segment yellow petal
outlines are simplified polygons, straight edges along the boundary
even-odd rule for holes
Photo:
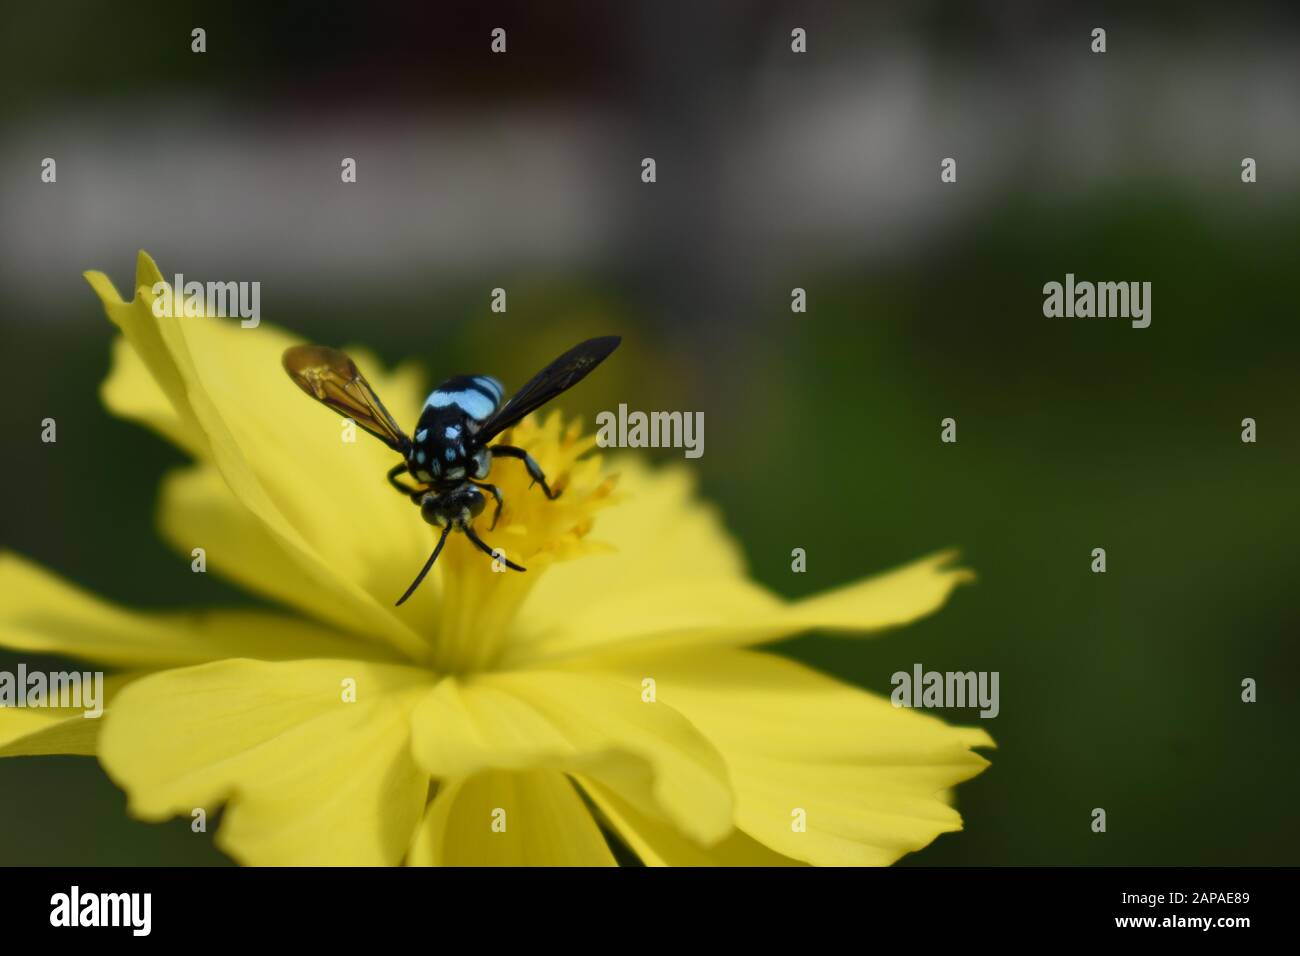
[[[302,394],[285,375],[280,360],[285,347],[298,341],[264,323],[251,329],[227,319],[154,317],[152,284],[162,280],[155,265],[142,252],[134,299],[124,303],[102,273],[86,275],[141,362],[116,368],[106,395],[123,413],[138,413],[145,422],[175,436],[199,457],[212,462],[240,503],[254,515],[300,572],[366,624],[365,630],[417,658],[427,654],[427,646],[391,606],[396,585],[375,558],[385,558],[417,569],[432,545],[432,530],[411,519],[411,503],[386,484],[384,473],[398,457],[362,432],[353,443],[343,441],[340,420]],[[413,416],[418,404],[415,376],[409,371],[387,377],[365,357],[366,374],[395,415]],[[153,388],[174,411],[175,419],[166,419]]]
[[[516,770],[546,768],[581,773],[601,783],[648,816],[667,820],[699,842],[713,843],[730,832],[732,806],[725,768],[711,744],[669,706],[642,702],[639,687],[625,687],[597,676],[536,671],[480,675],[466,680],[446,679],[420,702],[413,716],[413,748],[417,759],[430,774],[441,779],[465,778],[485,769]]]
[[[444,782],[427,810],[408,859],[411,865],[467,866],[610,866],[617,865],[594,819],[565,774],[550,769],[512,772],[486,771],[464,780]]]
[[[685,647],[753,645],[816,629],[844,632],[872,632],[914,621],[938,609],[957,585],[972,578],[968,571],[951,568],[953,552],[937,554],[881,575],[801,601],[785,602],[747,578],[738,552],[712,510],[696,502],[690,480],[681,472],[670,469],[654,472],[627,459],[618,461],[620,506],[599,513],[592,537],[612,544],[616,550],[550,569],[524,605],[500,666],[521,668],[597,655],[615,655]]]
[[[979,773],[988,763],[969,748],[993,745],[985,731],[956,727],[849,686],[786,659],[754,651],[712,649],[645,658],[620,670],[630,690],[646,676],[656,679],[658,698],[686,716],[724,754],[735,793],[735,825],[779,854],[821,865],[884,865],[931,842],[939,833],[960,829],[961,817],[944,799],[946,789]],[[796,830],[801,810],[806,819],[806,833]]]
[[[958,554],[950,550],[937,553],[877,576],[790,604],[778,622],[784,633],[809,629],[846,632],[872,632],[907,624],[933,613],[943,605],[955,587],[975,579],[968,569],[951,567]]]
[[[104,305],[111,319],[126,333],[136,360],[125,359],[127,365],[111,373],[102,393],[111,410],[123,409],[123,415],[137,410],[145,423],[158,429],[188,450],[206,449],[207,442],[187,395],[187,386],[164,338],[161,325],[151,320],[148,307],[153,297],[134,296],[131,303],[124,302],[106,275],[93,270],[84,276]],[[146,253],[138,254],[133,290],[150,289],[163,280],[155,264]],[[119,345],[114,347],[114,361],[124,360],[126,351]]]
[[[693,842],[669,825],[639,813],[608,790],[591,780],[578,778],[585,792],[600,811],[609,825],[646,866],[706,867],[711,866],[762,866],[767,867],[802,865],[797,861],[778,854],[739,830],[733,830],[725,839],[706,849]]]
[[[0,757],[40,755],[94,755],[103,716],[103,709],[98,716],[86,716],[86,708],[51,707],[43,708],[0,707]],[[134,673],[106,675],[103,681],[101,707],[105,709],[121,688],[141,675]]]
[[[354,603],[337,601],[336,589],[305,571],[273,533],[238,501],[214,467],[202,465],[170,472],[160,491],[159,523],[162,536],[182,554],[188,556],[194,546],[204,547],[209,572],[230,579],[243,588],[327,622],[342,631],[368,639],[373,637],[368,616],[360,612]],[[399,558],[399,553],[379,553],[371,549],[366,558],[374,563],[367,576],[374,578],[376,591],[386,587],[393,597],[401,593],[418,568]],[[423,525],[415,508],[406,517],[417,526]]]
[[[361,643],[318,624],[272,612],[223,610],[175,613],[144,613],[128,611],[99,599],[12,553],[0,553],[0,592],[7,597],[0,605],[0,645],[22,651],[53,654],[91,661],[107,666],[151,669],[192,664],[232,657],[277,660],[337,655],[377,660],[393,659],[397,656],[385,647]]]
[[[409,712],[432,678],[427,672],[410,667],[343,660],[319,660],[276,663],[234,660],[153,674],[126,687],[114,702],[101,733],[100,760],[109,774],[128,793],[130,811],[145,820],[158,820],[204,807],[211,819],[220,804],[227,803],[216,842],[240,862],[261,865],[394,865],[408,849],[427,797],[428,777],[410,759]],[[343,701],[344,681],[355,681],[356,702]]]
[[[10,708],[0,708],[0,757],[57,754],[94,755],[101,720],[84,718],[80,713],[69,718],[56,710],[18,710]]]
[[[193,419],[182,418],[157,382],[152,378],[145,362],[126,338],[118,337],[112,342],[110,372],[101,387],[101,398],[108,409],[118,416],[142,423],[193,456],[200,458],[206,454],[206,441]]]

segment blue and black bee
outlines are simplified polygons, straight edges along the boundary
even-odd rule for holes
[[[420,507],[423,520],[444,530],[428,560],[396,605],[404,603],[427,575],[453,529],[462,531],[480,550],[495,557],[493,550],[477,535],[471,523],[485,508],[487,491],[496,503],[491,529],[496,525],[503,503],[499,489],[487,481],[493,457],[519,458],[534,481],[551,501],[560,494],[550,488],[540,467],[524,449],[504,444],[488,445],[497,435],[581,380],[614,351],[622,339],[612,336],[587,340],[564,353],[525,384],[504,406],[504,390],[497,380],[485,375],[459,376],[443,382],[428,396],[412,439],[403,432],[347,354],[321,345],[292,346],[283,353],[283,366],[297,385],[314,399],[344,414],[405,458],[388,472],[388,481]],[[398,479],[404,469],[421,487],[413,487]],[[502,557],[507,567],[521,572],[524,568]]]

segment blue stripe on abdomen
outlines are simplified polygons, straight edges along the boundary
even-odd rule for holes
[[[452,406],[458,407],[471,418],[477,420],[484,420],[495,411],[497,403],[476,388],[444,392],[437,390],[430,394],[426,402],[426,407],[441,408]]]

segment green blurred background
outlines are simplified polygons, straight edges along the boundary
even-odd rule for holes
[[[582,334],[620,331],[627,340],[616,361],[561,404],[586,415],[617,406],[704,411],[706,451],[692,467],[766,586],[794,598],[955,545],[980,578],[921,624],[864,641],[806,635],[779,650],[883,694],[895,670],[997,670],[1002,678],[991,770],[956,791],[967,829],[941,838],[906,864],[1297,864],[1297,541],[1300,535],[1295,263],[1300,257],[1300,89],[1295,72],[1300,25],[1285,5],[1162,4],[1147,8],[1012,4],[736,4],[396,5],[290,4],[272,8],[58,3],[6,8],[0,43],[0,183],[5,381],[3,544],[114,600],[151,608],[250,600],[163,547],[153,529],[157,481],[182,456],[144,430],[107,416],[97,398],[113,333],[79,272],[101,267],[127,290],[139,247],[187,278],[261,281],[263,319],[327,343],[365,342],[391,363],[413,356],[435,377],[487,370],[512,386]],[[88,758],[0,759],[0,864],[216,864],[229,862],[183,820],[152,826],[128,820],[121,795]],[[1153,323],[1042,317],[1042,285],[1070,272],[1082,279],[1152,281]],[[359,183],[338,184],[339,157],[358,158]],[[507,57],[487,53],[493,26],[508,29]],[[1088,52],[1091,27],[1108,28],[1108,53]],[[58,184],[38,182],[42,157],[58,158]],[[939,183],[939,161],[957,157],[958,183]],[[191,27],[208,29],[208,53],[189,52]],[[659,182],[639,182],[641,157],[657,158]],[[1239,182],[1243,156],[1259,161],[1259,183]],[[788,51],[794,26],[808,30],[808,55]],[[489,312],[490,289],[507,288],[509,312]],[[808,313],[790,313],[792,287],[808,289]],[[939,443],[942,418],[958,421],[958,444]],[[58,444],[39,442],[44,417],[58,419]],[[1259,703],[1240,702],[1243,677],[1259,681]],[[807,574],[790,572],[791,548],[808,550]],[[1089,573],[1092,548],[1107,550],[1107,574]],[[1091,808],[1107,809],[1108,833],[1091,833]],[[1258,443],[1239,441],[1245,416],[1258,421]],[[681,453],[645,451],[667,465]]]

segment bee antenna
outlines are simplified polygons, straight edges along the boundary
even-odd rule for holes
[[[444,529],[433,551],[417,576],[401,597],[397,601],[395,606],[401,606],[417,588],[427,575],[440,553],[451,530],[451,526],[449,523]]]
[[[494,551],[478,536],[471,526],[467,525],[464,529],[467,537],[481,550],[495,559],[499,558],[508,567],[514,570],[523,572],[528,569],[512,562],[506,558],[503,552],[499,553]]]

